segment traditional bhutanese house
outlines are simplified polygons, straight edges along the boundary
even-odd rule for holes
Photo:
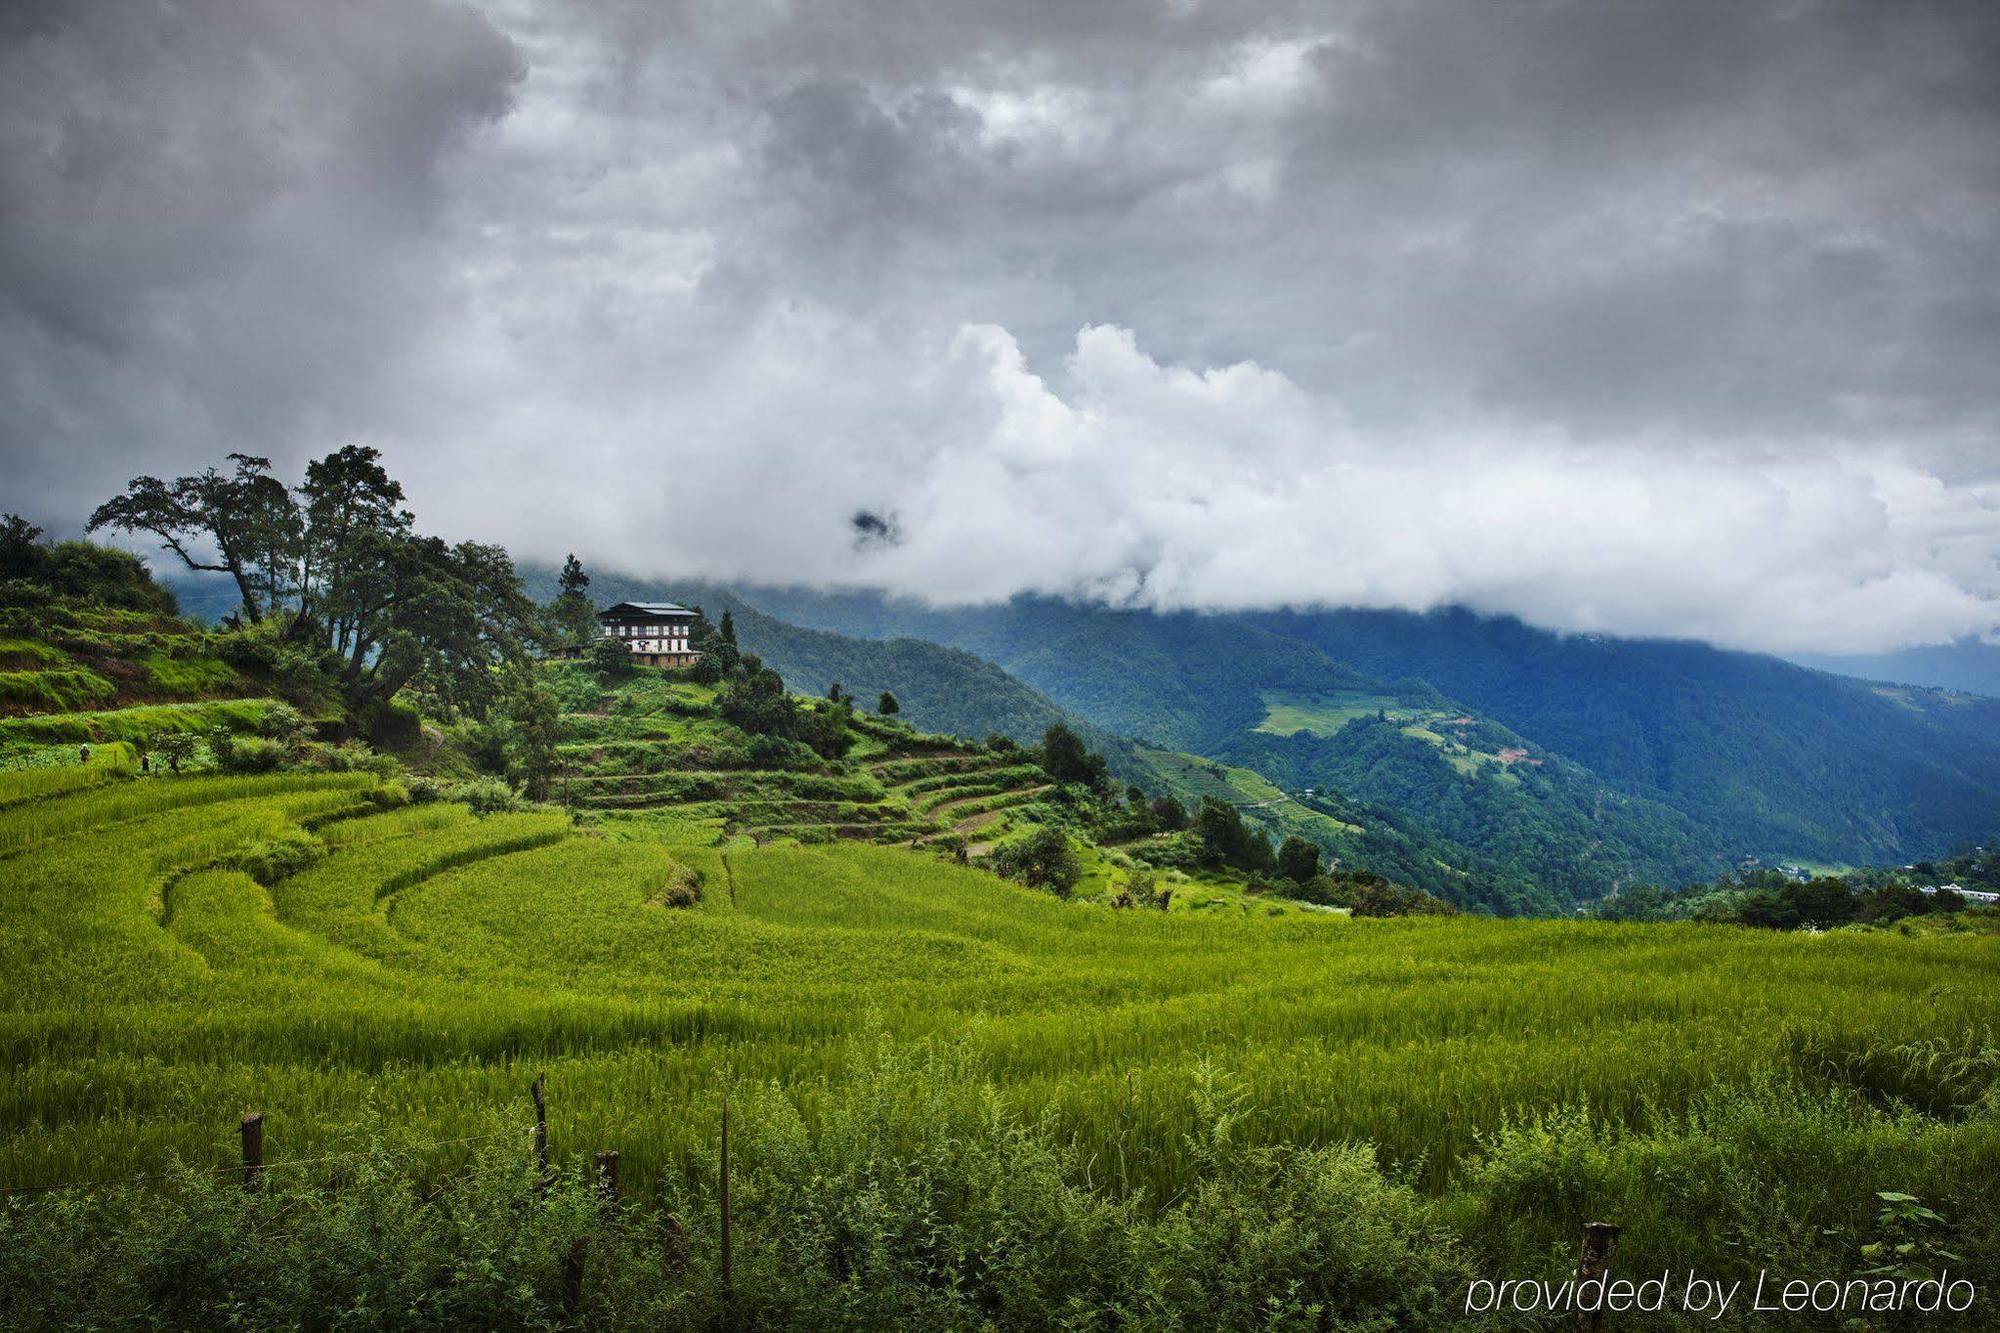
[[[696,613],[689,609],[672,603],[622,602],[598,612],[602,635],[622,641],[640,664],[665,667],[684,667],[693,665],[701,655],[690,647],[689,638]]]

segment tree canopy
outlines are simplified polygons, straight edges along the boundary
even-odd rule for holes
[[[400,484],[389,476],[376,449],[349,445],[309,464],[298,487],[286,487],[265,459],[232,453],[233,472],[214,469],[169,480],[142,476],[94,512],[89,526],[154,535],[190,569],[226,572],[235,580],[245,621],[282,620],[286,641],[316,650],[352,708],[366,708],[413,684],[449,705],[481,713],[500,693],[495,668],[518,665],[541,640],[536,615],[503,548],[471,542],[452,544],[417,533]]]

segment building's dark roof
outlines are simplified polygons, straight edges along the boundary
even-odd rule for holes
[[[629,615],[662,616],[693,616],[693,612],[688,608],[673,603],[641,602],[620,602],[599,612],[600,618]]]

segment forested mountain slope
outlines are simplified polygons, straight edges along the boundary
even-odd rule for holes
[[[1879,686],[1804,668],[1768,656],[1720,650],[1696,643],[1556,635],[1510,620],[1451,610],[1420,616],[1390,612],[1274,613],[1243,617],[1250,625],[1307,643],[1366,672],[1416,676],[1587,767],[1627,791],[1656,797],[1744,846],[1828,860],[1881,861],[1931,854],[1990,833],[2000,821],[2000,704],[1978,697],[1910,687]]]
[[[1692,838],[1695,861],[1750,854],[1862,863],[1934,854],[2000,827],[2000,703],[1971,696],[1869,685],[1762,656],[1681,643],[1559,636],[1512,621],[1449,610],[1428,615],[1358,611],[1154,615],[1028,597],[988,607],[935,608],[907,599],[760,587],[749,594],[771,614],[853,635],[920,635],[986,655],[1063,705],[1108,728],[1161,739],[1258,767],[1281,780],[1310,776],[1346,784],[1351,794],[1388,802],[1421,796],[1406,765],[1362,764],[1351,752],[1300,743],[1295,754],[1256,735],[1303,708],[1344,726],[1361,688],[1412,701],[1430,690],[1538,745],[1635,802],[1634,822],[1661,826],[1670,844]],[[1647,856],[1637,867],[1666,876],[1683,859],[1666,848],[1666,862]]]
[[[1807,667],[1874,682],[1887,682],[1970,692],[2000,699],[2000,646],[1969,637],[1952,643],[1912,647],[1886,653],[1830,655],[1818,654],[1789,654],[1787,659]]]

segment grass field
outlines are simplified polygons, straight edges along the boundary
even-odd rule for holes
[[[1362,1141],[1488,1255],[1552,1263],[1587,1212],[1623,1220],[1632,1262],[1743,1268],[1752,1250],[1845,1254],[1868,1229],[1876,1190],[1909,1190],[1965,1226],[1993,1222],[2000,1155],[1992,1028],[2000,991],[2000,938],[1773,932],[1547,921],[1129,912],[1058,900],[904,847],[711,843],[714,831],[641,814],[610,819],[607,836],[570,833],[564,814],[473,817],[454,805],[404,807],[366,774],[134,780],[110,763],[63,786],[45,768],[0,775],[0,1039],[12,1073],[0,1095],[0,1186],[147,1175],[176,1157],[207,1166],[233,1160],[235,1119],[250,1106],[267,1112],[272,1161],[315,1156],[381,1133],[450,1141],[526,1115],[526,1083],[546,1070],[558,1158],[615,1146],[637,1194],[693,1179],[711,1155],[722,1096],[779,1098],[809,1131],[837,1120],[858,1074],[884,1050],[944,1043],[1001,1110],[1071,1146],[1093,1189],[1163,1207],[1199,1185],[1213,1087],[1227,1087],[1242,1143],[1317,1148]],[[661,905],[684,865],[704,880],[696,906]],[[1959,1241],[1971,1264],[1996,1261],[1991,1232]]]
[[[1392,719],[1400,720],[1420,716],[1424,711],[1394,696],[1348,691],[1322,695],[1307,695],[1278,691],[1262,694],[1267,714],[1254,730],[1284,736],[1303,730],[1318,735],[1332,735],[1353,719],[1382,712]]]

